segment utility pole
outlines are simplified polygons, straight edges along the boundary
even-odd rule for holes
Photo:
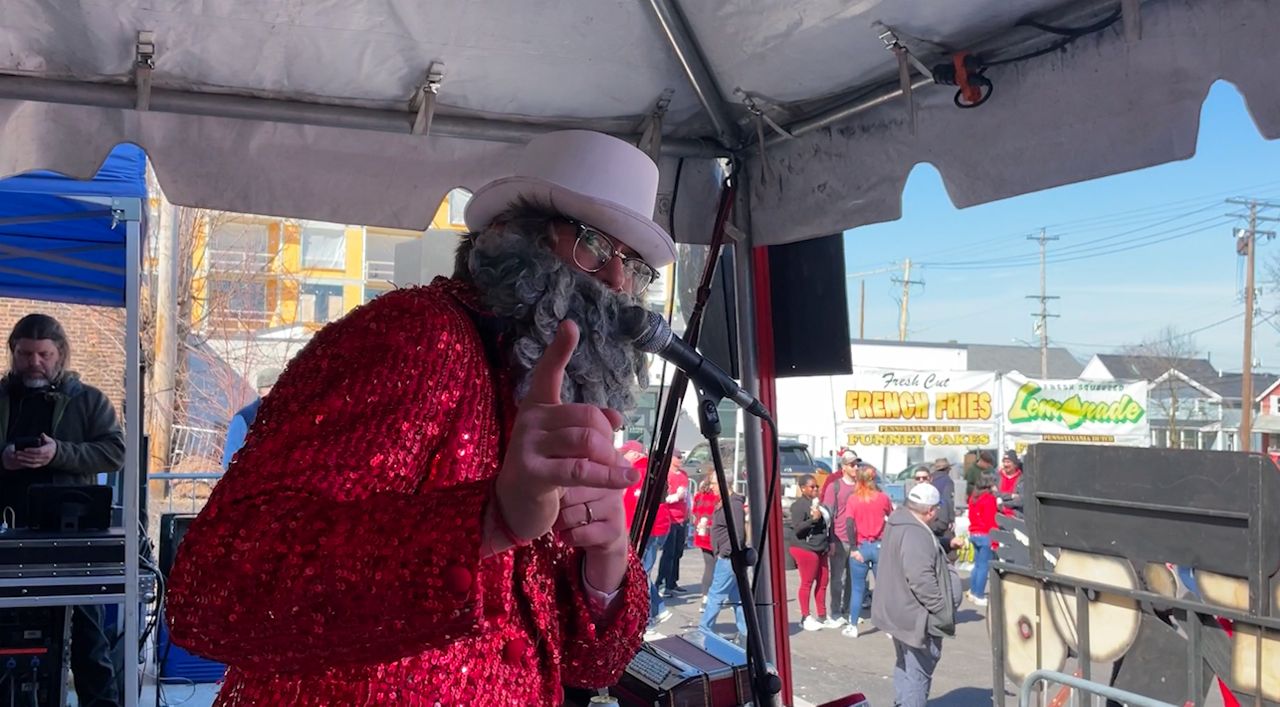
[[[1275,231],[1257,231],[1258,221],[1280,221],[1276,218],[1258,216],[1259,209],[1280,208],[1280,204],[1253,199],[1228,199],[1226,203],[1247,206],[1248,228],[1236,230],[1236,246],[1238,254],[1246,256],[1246,273],[1242,376],[1240,438],[1240,451],[1247,452],[1251,450],[1253,399],[1252,371],[1253,361],[1253,348],[1252,343],[1255,295],[1255,255],[1258,235],[1274,238]]]
[[[860,280],[859,323],[859,327],[858,331],[860,340],[865,338],[865,311],[866,293],[865,280]]]
[[[180,223],[177,206],[170,204],[161,195],[158,199],[158,216],[156,228],[153,232],[157,246],[156,255],[154,359],[151,370],[149,391],[151,400],[147,411],[149,419],[148,469],[152,472],[168,472],[172,440],[173,418],[176,402],[176,391],[178,360],[178,287]],[[153,482],[156,487],[148,490],[158,498],[164,491],[163,482]],[[160,194],[158,189],[152,194]]]
[[[911,258],[906,258],[903,264],[903,278],[894,278],[893,282],[901,284],[903,288],[902,297],[900,303],[899,336],[899,342],[905,342],[907,337],[907,327],[908,319],[910,287],[915,284],[924,285],[924,280],[912,280],[910,276],[911,266]]]
[[[1027,295],[1027,299],[1038,299],[1040,303],[1039,313],[1032,313],[1033,317],[1038,317],[1038,328],[1040,336],[1041,370],[1041,379],[1047,379],[1049,375],[1048,370],[1048,347],[1049,339],[1047,329],[1047,320],[1051,317],[1056,317],[1060,315],[1047,313],[1047,304],[1049,300],[1060,299],[1056,296],[1047,296],[1046,281],[1046,248],[1048,242],[1059,240],[1057,236],[1049,237],[1043,227],[1038,236],[1027,236],[1028,240],[1038,241],[1040,248],[1040,295]]]

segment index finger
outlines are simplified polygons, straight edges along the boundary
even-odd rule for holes
[[[579,330],[574,322],[567,320],[560,323],[555,336],[535,365],[530,375],[530,389],[525,399],[528,403],[553,405],[562,403],[561,394],[565,370],[579,341]]]

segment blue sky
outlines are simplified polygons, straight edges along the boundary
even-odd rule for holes
[[[1168,325],[1192,332],[1196,348],[1222,370],[1240,370],[1242,358],[1244,259],[1236,254],[1232,234],[1237,224],[1223,215],[1240,209],[1224,202],[1230,196],[1280,199],[1280,140],[1267,142],[1259,135],[1236,88],[1220,81],[1212,87],[1203,106],[1196,154],[1192,159],[958,210],[951,204],[938,173],[930,165],[917,165],[903,194],[903,219],[845,232],[846,271],[856,273],[899,264],[896,272],[866,276],[866,338],[897,339],[900,286],[891,281],[907,256],[913,260],[912,279],[925,281],[910,293],[909,340],[1012,344],[1017,339],[1038,342],[1031,313],[1039,303],[1025,298],[1039,289],[1038,245],[1024,239],[1044,226],[1061,240],[1048,244],[1047,293],[1062,297],[1050,304],[1050,339],[1082,358],[1155,337]],[[1280,370],[1280,317],[1255,326],[1254,356],[1265,370]],[[1280,307],[1280,294],[1267,281],[1267,264],[1280,255],[1280,240],[1259,243],[1258,276],[1260,318]],[[849,279],[851,333],[857,337],[858,280]],[[1143,245],[1152,244],[1098,257],[1086,257],[1102,249]],[[992,260],[1026,255],[1000,264]]]

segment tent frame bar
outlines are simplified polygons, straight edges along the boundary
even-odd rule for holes
[[[407,111],[375,109],[233,95],[171,90],[152,88],[148,112],[178,114],[329,127],[411,135],[415,114]],[[0,76],[0,98],[17,100],[134,110],[137,96],[133,86],[35,78],[23,76]],[[610,129],[592,123],[616,125],[616,120],[531,123],[491,118],[455,116],[436,113],[431,124],[432,136],[521,144],[540,134],[570,128]],[[729,157],[730,151],[708,140],[667,137],[662,142],[663,154],[674,157]],[[620,137],[634,143],[640,136],[615,133]]]
[[[0,227],[4,226],[23,225],[37,223],[45,223],[95,219],[113,216],[113,212],[109,210],[96,210],[75,213],[45,214],[17,216],[0,218]]]
[[[47,251],[40,251],[0,244],[0,262],[11,259],[24,258],[68,265],[74,267],[97,271],[115,275],[126,275],[125,269],[66,256],[66,254],[110,250],[115,249],[116,245],[83,246]],[[108,292],[114,292],[114,288],[103,288]],[[35,279],[44,277],[32,274]]]
[[[723,90],[708,65],[704,54],[676,0],[650,0],[649,4],[667,40],[697,97],[711,120],[721,144],[735,150],[741,145],[739,125],[730,114]]]

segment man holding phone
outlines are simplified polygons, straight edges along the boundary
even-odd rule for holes
[[[124,462],[124,438],[111,403],[101,391],[80,381],[76,373],[69,371],[70,345],[62,326],[54,318],[41,314],[29,314],[18,321],[8,339],[12,367],[0,384],[0,507],[11,508],[19,528],[28,524],[27,491],[34,484],[94,485],[97,473],[118,471]],[[108,639],[104,630],[104,611],[101,605],[72,607],[71,663],[80,704],[89,707],[103,707],[122,704]]]

